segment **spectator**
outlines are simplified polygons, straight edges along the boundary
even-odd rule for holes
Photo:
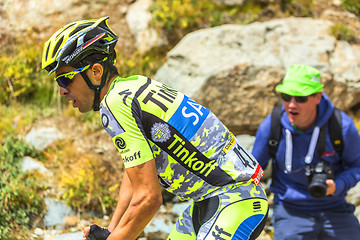
[[[252,153],[264,170],[267,168],[270,159],[272,159],[272,181],[270,189],[274,194],[274,209],[273,220],[275,240],[294,240],[299,239],[310,240],[321,239],[325,240],[336,239],[360,239],[360,227],[358,219],[354,215],[354,206],[345,201],[345,197],[349,189],[355,186],[360,179],[360,139],[359,134],[351,118],[342,112],[338,111],[341,120],[338,124],[339,133],[343,139],[340,145],[343,144],[342,152],[337,149],[338,140],[333,144],[330,137],[335,130],[330,127],[329,119],[333,119],[334,106],[327,95],[322,92],[323,86],[320,81],[321,77],[320,72],[315,68],[305,65],[294,65],[289,67],[282,83],[275,88],[280,95],[282,100],[281,110],[277,121],[274,110],[260,125],[258,129]],[[278,142],[270,141],[271,131],[277,123],[281,132]],[[320,168],[324,169],[322,175],[317,172]],[[317,166],[316,171],[313,166]],[[314,184],[318,181],[319,185]]]

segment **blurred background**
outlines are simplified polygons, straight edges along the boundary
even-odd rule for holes
[[[309,64],[321,70],[325,93],[330,96],[335,105],[352,117],[360,130],[360,2],[356,0],[129,0],[65,0],[0,0],[0,145],[0,240],[25,239],[81,239],[83,227],[95,222],[106,227],[116,205],[123,169],[119,156],[98,118],[98,112],[81,114],[68,103],[60,98],[58,85],[41,67],[41,58],[43,43],[59,28],[73,21],[109,16],[109,25],[119,36],[117,47],[117,66],[122,77],[138,74],[150,77],[177,88],[213,111],[250,150],[258,125],[280,100],[273,91],[274,85],[281,80],[287,67],[296,63]],[[181,203],[170,195],[164,193],[165,202],[156,217],[139,238],[145,240],[165,239],[178,215],[188,203]],[[349,193],[349,201],[360,206],[360,190]],[[272,239],[272,228],[270,219],[260,239]],[[356,214],[360,217],[360,211],[358,207]],[[263,184],[268,184],[265,176]]]

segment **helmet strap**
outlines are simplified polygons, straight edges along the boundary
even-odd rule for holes
[[[107,77],[109,65],[108,61],[105,61],[104,64],[104,70],[101,81],[100,85],[94,85],[90,80],[86,73],[86,71],[80,73],[83,78],[87,84],[89,88],[93,90],[94,91],[93,110],[95,111],[99,111],[100,101],[100,93],[102,89],[105,85]]]

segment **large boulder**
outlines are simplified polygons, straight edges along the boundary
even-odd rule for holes
[[[276,103],[280,102],[273,91],[275,84],[282,79],[287,68],[293,64],[307,64],[315,67],[323,72],[322,76],[326,92],[337,106],[343,110],[348,111],[358,108],[360,101],[360,45],[351,45],[346,42],[338,41],[328,33],[333,22],[306,18],[284,18],[261,23],[259,22],[247,25],[225,25],[209,29],[198,30],[185,36],[168,54],[168,60],[156,73],[155,78],[189,95],[200,103],[208,107],[236,134],[247,133],[254,134],[258,126]]]
[[[158,34],[155,29],[154,29],[149,26],[152,16],[150,9],[151,5],[153,4],[153,0],[138,0],[130,6],[128,11],[126,15],[126,20],[130,30],[135,39],[136,46],[139,52],[144,53],[148,51],[153,47],[157,47],[168,44],[167,40],[163,37]]]

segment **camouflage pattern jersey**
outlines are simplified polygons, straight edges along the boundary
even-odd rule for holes
[[[126,78],[116,78],[112,83],[100,106],[100,113],[103,125],[122,156],[125,168],[139,165],[154,158],[160,183],[166,190],[178,196],[183,200],[193,199],[197,201],[221,194],[241,185],[248,186],[245,182],[253,181],[257,186],[263,174],[261,167],[253,157],[239,144],[234,136],[211,111],[200,105],[185,95],[161,83],[143,76],[133,76]]]

